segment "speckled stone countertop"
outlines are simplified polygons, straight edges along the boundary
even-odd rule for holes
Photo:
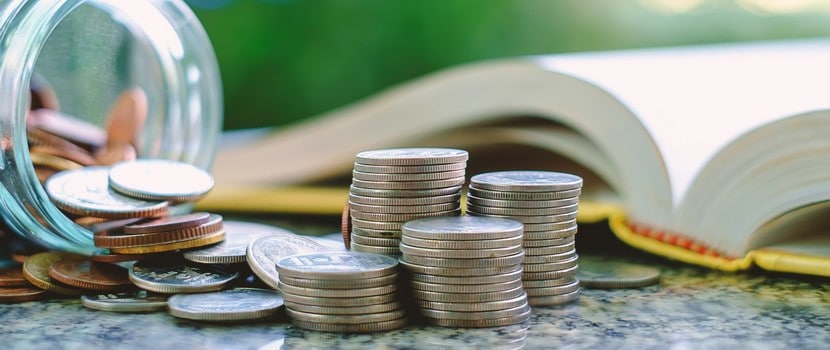
[[[77,299],[57,299],[17,304],[0,304],[0,349],[329,349],[336,348],[495,349],[630,348],[715,349],[734,348],[771,349],[794,348],[817,349],[830,347],[830,279],[776,274],[753,271],[735,274],[718,272],[676,263],[640,253],[620,245],[582,250],[580,246],[592,246],[586,240],[597,236],[581,234],[576,246],[580,254],[612,254],[616,259],[650,265],[661,270],[661,284],[641,289],[619,290],[583,290],[579,300],[563,306],[534,309],[532,319],[522,325],[483,329],[462,329],[412,325],[400,330],[373,334],[343,334],[306,331],[282,321],[230,325],[203,323],[180,320],[165,313],[139,314],[110,313],[85,309]]]

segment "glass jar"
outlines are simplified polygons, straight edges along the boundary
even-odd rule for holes
[[[215,55],[204,29],[189,8],[179,0],[0,0],[0,154],[0,214],[10,230],[32,242],[48,248],[90,254],[95,252],[91,232],[76,224],[52,204],[36,176],[27,145],[26,117],[29,109],[29,89],[33,77],[42,77],[50,86],[59,103],[61,112],[103,127],[108,109],[119,94],[126,89],[139,87],[146,93],[149,112],[138,142],[137,154],[141,158],[160,158],[184,161],[208,170],[214,157],[222,122],[221,84]]]

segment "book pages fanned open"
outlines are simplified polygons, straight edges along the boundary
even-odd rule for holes
[[[766,42],[538,56],[481,62],[450,68],[392,88],[380,94],[298,124],[245,139],[221,150],[213,167],[218,187],[200,206],[220,210],[241,210],[338,214],[345,201],[351,168],[356,153],[370,149],[417,146],[461,147],[470,151],[468,176],[485,171],[511,169],[542,169],[574,172],[586,179],[579,209],[580,221],[608,220],[617,236],[631,245],[675,259],[726,270],[742,270],[754,265],[773,270],[830,276],[830,136],[830,41]]]

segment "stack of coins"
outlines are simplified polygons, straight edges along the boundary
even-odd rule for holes
[[[427,322],[440,326],[457,327],[491,327],[511,325],[527,321],[531,315],[527,297],[522,287],[522,224],[513,220],[493,218],[462,216],[463,217],[428,218],[411,221],[404,224],[402,230],[402,241],[400,247],[403,254],[400,260],[402,265],[411,272],[410,284],[413,297],[420,308],[420,312]]]
[[[305,329],[329,332],[375,332],[402,328],[406,323],[405,313],[397,297],[397,259],[380,254],[353,252],[326,252],[294,255],[280,259],[276,265],[279,276],[279,286],[285,301],[285,310],[292,324]]]
[[[403,222],[419,218],[439,216],[456,216],[460,214],[460,195],[462,186],[465,181],[465,171],[468,153],[462,150],[438,148],[403,148],[398,149],[375,150],[358,153],[354,166],[352,185],[350,189],[349,204],[352,225],[351,248],[356,251],[376,253],[399,256],[400,229]]]
[[[575,248],[574,239],[577,229],[576,219],[578,202],[578,197],[581,191],[582,179],[577,176],[564,173],[544,171],[505,171],[479,174],[472,177],[467,197],[467,211],[468,215],[510,218],[524,223],[524,237],[525,257],[523,263],[524,272],[522,276],[530,304],[534,306],[556,305],[576,300],[579,295],[579,282],[576,276],[578,259]]]

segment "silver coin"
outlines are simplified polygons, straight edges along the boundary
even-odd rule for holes
[[[213,178],[208,172],[188,163],[159,159],[138,159],[138,160],[122,162],[113,165],[109,175],[110,186],[117,191],[129,196],[146,199],[168,200],[180,202],[199,199],[211,190],[215,184]]]
[[[391,312],[397,310],[402,309],[402,304],[397,301],[387,303],[363,306],[345,307],[335,307],[311,305],[307,305],[288,302],[284,303],[286,307],[291,309],[309,313],[333,315],[356,315],[380,313]]]
[[[354,204],[374,205],[383,206],[409,206],[428,205],[448,203],[460,203],[461,193],[454,193],[452,194],[439,196],[425,197],[399,198],[370,197],[351,194],[349,196],[349,203]]]
[[[350,307],[365,306],[389,303],[397,301],[398,297],[397,293],[391,293],[382,295],[361,297],[342,298],[328,297],[313,297],[282,292],[284,298],[286,302],[307,305],[334,307]]]
[[[426,317],[425,320],[429,323],[439,326],[446,327],[480,328],[498,327],[519,324],[530,320],[531,316],[531,310],[529,309],[525,312],[516,316],[487,319],[455,319],[433,318]]]
[[[412,181],[432,181],[441,180],[464,177],[466,172],[462,170],[440,172],[424,173],[406,173],[402,174],[396,173],[370,173],[353,170],[352,175],[354,179],[368,181],[393,182]]]
[[[398,263],[397,259],[378,254],[355,252],[336,252],[332,253],[315,253],[295,255],[279,259],[276,264],[278,272],[287,276],[314,279],[349,279],[378,277],[393,274],[396,270]]]
[[[421,290],[412,290],[411,292],[413,297],[422,301],[442,302],[455,303],[469,303],[490,302],[506,300],[518,297],[525,294],[525,293],[522,287],[509,290],[486,293],[454,293],[436,292]]]
[[[437,249],[417,247],[411,246],[402,242],[399,247],[401,253],[406,254],[429,257],[440,258],[469,259],[484,259],[508,256],[516,254],[523,251],[521,244],[517,244],[513,246],[502,248],[474,249]]]
[[[522,274],[522,270],[521,265],[517,265],[513,271],[500,274],[468,276],[447,276],[433,275],[418,273],[412,273],[410,277],[410,281],[415,281],[428,283],[453,285],[476,284],[502,283],[509,282],[519,279],[520,281]]]
[[[559,254],[575,250],[575,242],[571,242],[563,245],[556,245],[540,247],[535,247],[525,248],[525,253],[526,257],[529,256],[546,255]]]
[[[442,267],[465,268],[476,268],[502,266],[510,266],[519,264],[523,261],[524,255],[523,251],[520,253],[508,256],[484,259],[464,259],[442,258],[424,257],[424,256],[404,254],[401,256],[400,260],[416,264],[429,266]]]
[[[357,243],[352,241],[350,245],[350,250],[357,252],[380,254],[397,257],[401,255],[400,249],[397,247],[379,246],[365,245]]]
[[[175,317],[194,320],[219,322],[224,321],[245,321],[262,320],[274,318],[283,307],[284,301],[280,293],[272,290],[249,288],[239,288],[217,292],[190,294],[180,294],[172,296],[168,301],[168,312]]]
[[[504,215],[486,214],[478,212],[468,207],[466,211],[467,215],[476,216],[481,216],[512,219],[523,223],[524,224],[536,224],[555,223],[565,221],[570,221],[576,219],[577,215],[577,212],[573,212],[565,214],[551,215],[526,216],[520,215]]]
[[[446,148],[399,148],[395,149],[385,149],[365,151],[357,153],[355,163],[370,165],[403,166],[426,165],[444,164],[466,162],[469,156],[468,152],[463,150]]]
[[[578,208],[577,204],[559,207],[537,208],[511,208],[493,207],[477,205],[468,202],[468,209],[482,214],[488,214],[514,216],[548,216],[565,214],[576,213]]]
[[[481,249],[504,248],[523,244],[523,238],[521,235],[511,238],[498,239],[476,240],[451,240],[429,239],[416,238],[409,235],[404,235],[398,241],[410,246],[435,249]],[[355,235],[353,234],[353,240]]]
[[[461,208],[443,211],[422,213],[406,214],[389,214],[369,213],[352,210],[350,213],[352,219],[382,222],[397,222],[402,223],[408,221],[426,217],[447,216],[459,216],[461,213]]]
[[[549,223],[532,224],[528,223],[524,224],[525,231],[529,231],[533,232],[540,231],[547,231],[554,230],[569,229],[577,226],[577,221],[574,219],[570,220],[562,221],[557,222]]]
[[[351,237],[352,242],[356,244],[363,245],[383,247],[392,247],[397,248],[400,243],[400,238],[384,238],[366,237],[358,234],[353,231]]]
[[[554,230],[544,231],[526,231],[524,234],[525,241],[532,241],[537,240],[550,241],[563,238],[572,237],[577,234],[578,228],[574,226],[574,227],[567,229]]]
[[[393,233],[400,237],[400,232],[403,222],[389,222],[368,220],[364,220],[357,218],[351,217],[353,232],[357,232],[360,230],[372,230],[376,232],[386,232]]]
[[[536,288],[553,287],[569,285],[579,280],[574,276],[569,276],[567,277],[558,278],[554,279],[540,280],[532,281],[534,280],[523,280],[523,287],[527,289],[528,288]]]
[[[566,237],[562,238],[546,240],[525,240],[521,243],[525,249],[539,247],[555,246],[569,244],[575,242],[575,235],[571,235]]]
[[[402,266],[409,271],[418,274],[437,276],[460,277],[470,277],[492,275],[511,273],[517,270],[521,270],[521,265],[519,264],[504,266],[496,266],[475,268],[440,267],[415,264],[403,260],[399,260]]]
[[[168,201],[147,201],[122,195],[111,190],[108,183],[109,167],[88,166],[80,169],[62,171],[52,176],[46,181],[44,188],[55,205],[64,210],[74,214],[80,215],[102,217],[116,219],[124,218],[158,216],[167,213]]]
[[[399,181],[395,182],[379,181],[369,181],[353,179],[351,184],[355,187],[370,189],[393,190],[419,190],[436,189],[463,185],[465,181],[465,177],[458,177],[449,179],[426,181]]]
[[[535,273],[540,272],[559,271],[568,269],[577,266],[578,255],[574,254],[571,258],[564,260],[554,262],[536,263],[524,263],[523,266],[525,273]]]
[[[375,238],[389,239],[393,239],[400,240],[402,235],[399,227],[397,230],[385,230],[368,228],[364,228],[357,226],[353,223],[352,232],[352,236],[357,235],[364,237]]]
[[[367,278],[348,280],[335,280],[315,279],[299,278],[281,275],[279,280],[283,283],[299,287],[307,288],[326,289],[352,289],[371,288],[385,286],[397,283],[398,274],[396,273],[390,275],[372,278]]]
[[[581,177],[571,174],[547,171],[500,171],[475,175],[471,179],[471,185],[477,188],[495,191],[547,192],[570,190],[581,188],[583,181]]]
[[[125,313],[139,313],[163,311],[167,309],[167,297],[165,296],[152,294],[144,290],[130,292],[102,294],[94,295],[85,295],[81,296],[81,304],[88,308],[103,311]]]
[[[530,287],[523,286],[528,297],[534,297],[556,295],[561,295],[570,293],[579,290],[580,283],[578,279],[575,279],[572,283],[565,285],[558,286],[538,287]]]
[[[465,312],[476,312],[502,310],[519,307],[523,305],[527,304],[527,294],[523,294],[518,297],[504,300],[485,302],[478,302],[472,303],[462,302],[456,303],[436,302],[420,300],[416,300],[416,304],[421,308],[426,309],[446,311]]]
[[[577,276],[576,275],[578,267],[576,265],[569,268],[562,269],[550,271],[540,272],[523,272],[522,276],[523,282],[531,281],[535,281],[548,280],[571,277]]]
[[[197,265],[181,261],[155,261],[143,260],[137,262],[129,267],[129,278],[136,286],[149,291],[168,294],[183,293],[201,293],[219,290],[224,288],[232,281],[238,277],[238,272],[216,265]]]
[[[514,238],[522,235],[523,225],[515,220],[483,217],[457,216],[455,217],[440,217],[419,219],[407,222],[401,227],[403,235],[417,238],[439,240],[481,240]]]
[[[460,202],[440,203],[438,204],[422,205],[370,205],[355,203],[349,201],[349,206],[352,212],[376,213],[383,214],[405,214],[432,213],[460,209]]]
[[[514,317],[524,314],[530,310],[530,306],[526,302],[520,306],[507,309],[490,311],[468,312],[449,311],[426,309],[421,309],[420,312],[424,317],[431,318],[445,319],[462,320],[479,320],[496,319]]]
[[[641,288],[659,283],[660,271],[652,267],[644,266],[616,261],[603,260],[595,257],[581,257],[579,263],[577,275],[582,282],[583,287],[589,288],[604,289]]]
[[[531,256],[525,255],[524,264],[540,264],[555,263],[568,260],[573,258],[576,254],[575,248],[570,250],[562,253],[541,255],[537,255]]]
[[[457,162],[453,163],[433,165],[394,166],[371,165],[356,163],[354,165],[354,170],[367,173],[388,174],[401,174],[424,173],[448,172],[466,169],[466,162]]]
[[[278,288],[279,273],[276,268],[276,261],[284,257],[301,253],[308,253],[320,251],[327,251],[326,247],[308,238],[283,230],[283,232],[273,232],[259,237],[251,241],[246,250],[246,261],[253,272],[265,283],[274,289]]]
[[[292,323],[294,320],[330,324],[363,324],[390,321],[405,317],[405,311],[401,309],[386,312],[369,314],[347,315],[317,314],[296,310],[287,307],[286,312]]]
[[[282,292],[298,295],[310,297],[345,298],[363,297],[372,296],[383,295],[395,292],[397,289],[397,284],[392,284],[379,287],[352,289],[329,289],[307,288],[289,285],[281,282],[280,281],[279,288]]]
[[[528,302],[531,306],[535,307],[540,306],[553,306],[560,305],[572,302],[578,299],[580,295],[581,290],[577,288],[577,290],[566,294],[532,297],[528,297]]]
[[[309,330],[323,332],[352,333],[370,333],[394,330],[404,327],[409,321],[405,318],[399,318],[399,319],[387,321],[356,324],[336,324],[312,322],[293,320],[290,322],[297,327]]]
[[[473,196],[485,199],[504,200],[525,200],[529,201],[544,200],[556,200],[574,198],[580,197],[581,192],[581,188],[577,188],[569,190],[544,192],[501,191],[495,191],[478,188],[471,184],[468,188],[468,193]]]
[[[554,200],[501,200],[489,199],[477,197],[468,193],[467,197],[467,202],[469,205],[480,206],[506,208],[523,208],[527,209],[550,208],[574,205],[578,204],[578,198],[576,197]]]
[[[245,263],[247,260],[247,249],[251,241],[263,235],[262,233],[242,230],[239,230],[232,225],[230,227],[225,224],[225,240],[218,244],[206,248],[187,251],[183,253],[183,257],[188,260],[195,262],[212,264],[221,263]]]
[[[442,188],[415,190],[411,189],[407,190],[391,189],[392,190],[362,188],[351,185],[350,188],[350,193],[359,196],[385,198],[423,198],[456,194],[461,194],[462,185],[451,186]]]
[[[410,281],[409,285],[413,290],[439,292],[442,293],[489,293],[510,290],[520,287],[522,287],[521,277],[520,277],[511,281],[498,283],[476,284],[446,284],[430,283],[418,281]]]

